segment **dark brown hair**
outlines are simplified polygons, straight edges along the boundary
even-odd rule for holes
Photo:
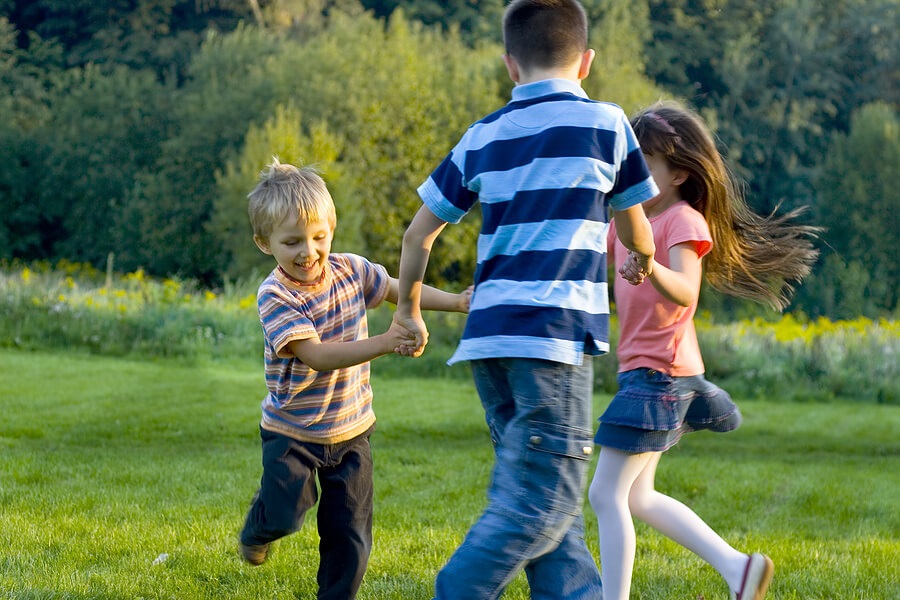
[[[764,303],[782,311],[789,303],[795,284],[807,276],[818,255],[812,241],[820,228],[796,223],[795,219],[805,209],[798,209],[779,215],[760,216],[748,207],[741,188],[722,157],[708,128],[697,113],[675,102],[660,102],[642,111],[632,118],[631,122],[642,150],[645,154],[664,157],[672,168],[685,171],[688,179],[679,186],[680,196],[703,215],[709,225],[714,247],[705,260],[706,278],[712,286],[723,293]]]
[[[513,0],[506,8],[503,21],[503,33],[506,53],[517,61],[522,68],[550,68],[563,66],[571,62],[588,49],[588,23],[584,7],[576,0]]]

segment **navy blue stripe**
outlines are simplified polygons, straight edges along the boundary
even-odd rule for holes
[[[543,158],[563,158],[568,157],[591,158],[611,164],[614,163],[615,132],[591,127],[560,126],[546,129],[534,135],[494,141],[477,150],[471,150],[466,153],[465,166],[466,180],[472,180],[479,174],[486,172],[505,171],[530,164],[533,160]]]
[[[608,340],[608,315],[595,315],[576,310],[571,310],[554,307],[541,307],[508,305],[473,311],[468,317],[464,335],[465,339],[475,339],[485,337],[514,335],[582,342],[591,338]]]
[[[601,222],[608,222],[608,217],[603,193],[597,190],[584,188],[571,188],[567,189],[549,189],[522,191],[516,193],[512,201],[482,204],[482,234],[492,235],[502,225],[543,222],[547,220],[564,220],[577,219]]]
[[[587,103],[598,103],[594,100],[576,95],[570,92],[556,92],[548,94],[510,102],[499,112],[511,112],[517,110],[527,108],[533,105],[551,102],[567,101]],[[553,109],[556,111],[563,109]]]
[[[448,190],[457,190],[462,196],[446,198],[458,209],[466,213],[472,207],[477,199],[477,195],[469,190],[464,188],[462,182],[462,173],[453,161],[451,152],[435,170],[431,176],[438,189],[444,194],[448,193]]]
[[[506,114],[537,104],[545,102],[564,101],[574,101],[593,102],[591,99],[583,98],[569,92],[560,92],[540,96],[528,99],[506,103],[503,107],[479,120],[476,124],[488,124],[497,120]]]
[[[514,256],[499,255],[479,265],[475,280],[479,282],[498,279],[517,281],[556,281],[562,279],[571,280],[575,277],[594,283],[602,283],[607,281],[606,264],[606,255],[587,250],[571,250],[561,249],[549,252],[529,251],[521,252]]]
[[[651,175],[642,154],[641,150],[638,148],[631,151],[622,163],[613,189],[610,193],[610,196],[614,196],[631,187],[645,180]]]

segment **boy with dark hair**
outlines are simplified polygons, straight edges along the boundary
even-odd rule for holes
[[[577,0],[515,0],[507,7],[503,21],[507,71],[516,84],[509,104],[472,125],[451,152],[418,190],[423,203],[404,235],[401,258],[399,299],[395,321],[416,334],[416,345],[409,354],[418,356],[427,342],[427,329],[420,313],[423,276],[432,244],[447,223],[456,223],[479,202],[482,214],[474,292],[463,338],[450,362],[470,361],[497,458],[488,492],[488,507],[435,580],[437,599],[484,600],[498,598],[512,579],[524,568],[534,600],[600,599],[602,592],[598,568],[585,544],[582,508],[586,474],[592,451],[592,364],[585,356],[608,352],[608,294],[606,278],[606,239],[610,208],[621,239],[647,275],[655,251],[651,229],[640,204],[658,193],[624,112],[617,106],[588,99],[579,82],[587,76],[595,53],[587,47],[587,18]]]

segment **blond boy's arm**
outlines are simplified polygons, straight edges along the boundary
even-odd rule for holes
[[[450,312],[468,312],[471,295],[473,290],[472,286],[459,293],[449,292],[423,284],[421,296],[421,309]],[[385,301],[397,305],[399,294],[399,279],[389,278],[389,290]]]
[[[392,323],[387,332],[364,339],[345,342],[323,342],[317,337],[289,342],[288,348],[296,357],[313,370],[320,371],[328,371],[362,364],[384,355],[396,352],[401,347],[413,344],[415,339],[411,332],[397,323]]]

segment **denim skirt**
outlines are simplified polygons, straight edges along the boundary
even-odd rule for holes
[[[728,393],[706,380],[703,375],[684,377],[674,377],[652,369],[641,368],[619,373],[617,377],[619,389],[600,419],[595,441],[599,445],[633,453],[665,451],[677,443],[684,433],[705,429],[718,432],[732,431],[740,425],[742,418],[738,408]]]

